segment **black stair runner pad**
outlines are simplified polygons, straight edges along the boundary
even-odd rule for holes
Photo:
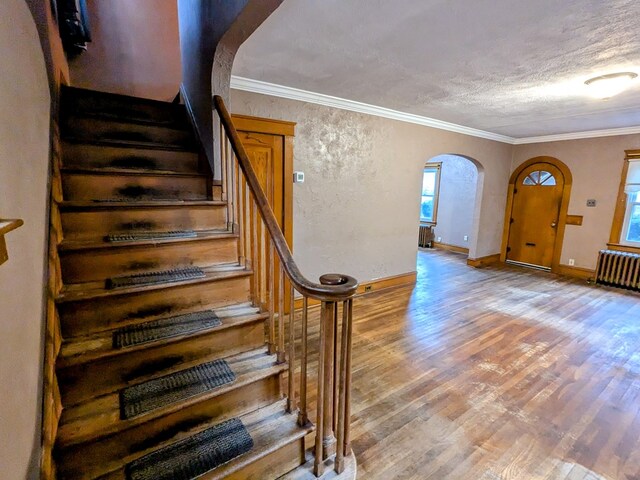
[[[110,234],[105,237],[108,242],[128,242],[152,240],[157,240],[177,238],[193,238],[197,236],[196,232],[192,230],[184,230],[180,231],[150,232],[137,232],[122,234]]]
[[[113,348],[118,349],[123,348],[197,332],[203,330],[221,325],[222,322],[213,310],[195,312],[182,315],[165,318],[141,324],[124,327],[117,330],[113,333]]]
[[[213,427],[142,457],[126,466],[126,480],[191,480],[251,450],[254,445],[253,440],[240,420],[235,417]]]
[[[155,272],[151,272],[127,276],[108,278],[105,283],[105,289],[113,289],[118,288],[168,283],[193,279],[204,278],[205,274],[201,268],[197,267],[189,267],[184,268]]]
[[[194,396],[232,382],[237,378],[226,361],[221,359],[202,364],[124,389],[120,391],[120,407],[122,419],[128,419]]]

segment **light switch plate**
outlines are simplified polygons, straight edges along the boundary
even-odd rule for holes
[[[293,182],[296,183],[304,183],[304,172],[300,171],[296,171],[294,172],[293,173]]]

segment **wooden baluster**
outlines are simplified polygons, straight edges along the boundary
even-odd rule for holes
[[[261,301],[261,285],[260,281],[262,273],[261,270],[261,260],[258,256],[257,227],[257,213],[255,203],[252,198],[250,200],[250,212],[251,234],[251,256],[252,258],[251,265],[254,272],[252,279],[253,304],[259,308],[262,308]]]
[[[278,298],[278,363],[283,363],[286,361],[285,344],[285,297],[284,293],[285,289],[284,274],[283,268],[281,263],[278,258],[279,269],[278,270],[278,288],[277,292]]]
[[[268,253],[268,261],[269,267],[267,272],[268,276],[268,283],[269,287],[266,294],[268,298],[269,310],[269,353],[272,354],[276,353],[277,347],[275,333],[275,283],[274,279],[275,275],[275,254],[273,246],[268,235],[265,235],[266,249]]]
[[[234,227],[235,218],[233,214],[233,208],[234,204],[232,184],[232,166],[234,153],[228,140],[225,142],[226,146],[226,154],[225,158],[226,166],[226,178],[222,180],[226,182],[227,196],[227,204],[228,220],[227,220],[230,225],[232,231]]]
[[[334,347],[335,325],[335,314],[336,306],[335,302],[326,302],[324,322],[326,320],[325,331],[325,347],[324,356],[325,360],[324,377],[325,390],[323,412],[324,410],[323,429],[323,437],[324,459],[332,455],[335,450],[335,437],[333,427],[334,407],[333,403],[334,399]]]
[[[322,476],[323,470],[324,450],[323,445],[324,415],[325,381],[326,351],[327,335],[326,331],[328,323],[332,323],[330,317],[333,310],[333,305],[329,302],[322,302],[321,309],[320,332],[319,338],[318,359],[317,401],[315,447],[314,470],[315,477]]]
[[[251,217],[251,201],[249,189],[244,175],[240,169],[240,171],[243,179],[242,183],[244,199],[243,203],[244,205],[244,220],[245,226],[244,230],[245,234],[244,245],[244,254],[246,260],[248,257],[251,261],[248,263],[253,264],[253,260],[251,248],[251,242],[252,238],[251,231],[252,226]]]
[[[237,244],[238,252],[238,259],[241,266],[246,264],[245,250],[244,223],[244,202],[243,185],[244,181],[240,177],[240,171],[239,166],[236,162],[234,165],[234,183],[236,219],[238,231],[238,240]]]
[[[299,409],[298,424],[302,427],[306,426],[309,422],[307,408],[307,383],[308,341],[307,337],[308,333],[308,298],[303,296],[302,317],[301,346],[301,362],[300,385],[300,400]]]
[[[266,245],[264,241],[263,225],[261,216],[257,210],[257,205],[254,204],[256,215],[257,252],[259,265],[258,272],[259,270],[258,279],[258,288],[260,303],[260,308],[268,308],[267,303],[267,294],[266,290],[268,283],[268,258],[269,258]]]
[[[234,229],[234,231],[237,231],[237,202],[238,198],[237,190],[235,187],[235,172],[238,165],[237,159],[234,151],[230,148],[229,168],[230,176],[230,191],[232,210]]]
[[[227,145],[227,137],[223,126],[220,122],[220,158],[222,174],[222,183],[221,187],[222,191],[221,198],[223,201],[227,201],[228,195],[226,185],[227,173],[226,169],[227,165],[226,151]]]
[[[345,370],[346,374],[345,381],[345,395],[344,431],[343,454],[348,455],[351,449],[350,445],[351,405],[351,391],[352,369],[352,349],[353,327],[353,299],[349,299],[344,303],[347,303],[347,308],[348,312],[346,317],[348,330],[346,336],[347,340],[346,355],[346,365]]]
[[[348,420],[346,417],[346,393],[347,361],[350,331],[348,314],[349,315],[348,301],[344,301],[342,309],[342,333],[340,347],[341,352],[340,357],[340,370],[338,382],[339,382],[338,390],[339,392],[337,412],[337,417],[338,421],[336,429],[337,443],[336,452],[335,469],[336,473],[341,474],[344,470],[345,440],[345,425]]]
[[[295,314],[294,295],[295,291],[292,283],[289,282],[290,287],[289,288],[290,297],[289,308],[289,334],[288,363],[289,361],[288,370],[288,393],[287,410],[290,414],[296,409],[295,390]]]
[[[333,359],[333,401],[332,405],[333,409],[333,419],[332,423],[334,435],[337,431],[338,423],[338,417],[337,413],[338,405],[339,381],[339,361],[338,352],[339,354],[338,341],[339,332],[338,325],[338,309],[339,305],[336,301],[334,309],[334,316]]]

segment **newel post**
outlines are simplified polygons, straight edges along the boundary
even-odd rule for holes
[[[322,462],[335,454],[335,471],[340,474],[344,468],[344,455],[348,453],[349,430],[349,408],[350,398],[348,390],[350,386],[352,299],[341,302],[331,301],[323,301],[321,307],[321,318],[318,373],[317,422],[314,472],[317,477],[322,474]],[[320,277],[320,284],[325,285],[342,285],[348,280],[346,276],[335,274],[328,274]],[[342,326],[338,321],[339,303],[342,303]],[[340,325],[342,329],[340,336]]]

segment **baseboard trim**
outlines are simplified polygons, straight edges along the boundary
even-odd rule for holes
[[[561,275],[579,279],[583,280],[587,280],[595,278],[595,270],[590,269],[586,268],[560,264],[557,268],[554,273]]]
[[[414,285],[417,279],[417,272],[415,271],[406,273],[372,280],[360,283],[356,292],[356,296],[358,296],[383,290],[395,287]],[[298,297],[295,301],[295,308],[298,309],[302,308],[303,299]],[[320,304],[319,300],[309,298],[309,306]]]
[[[433,242],[433,247],[457,253],[465,254],[469,255],[469,249],[464,247],[461,247],[444,243],[437,242]]]
[[[467,259],[467,265],[477,268],[481,268],[500,262],[500,256],[499,252],[498,254],[494,254],[477,258],[472,260],[471,258]]]

